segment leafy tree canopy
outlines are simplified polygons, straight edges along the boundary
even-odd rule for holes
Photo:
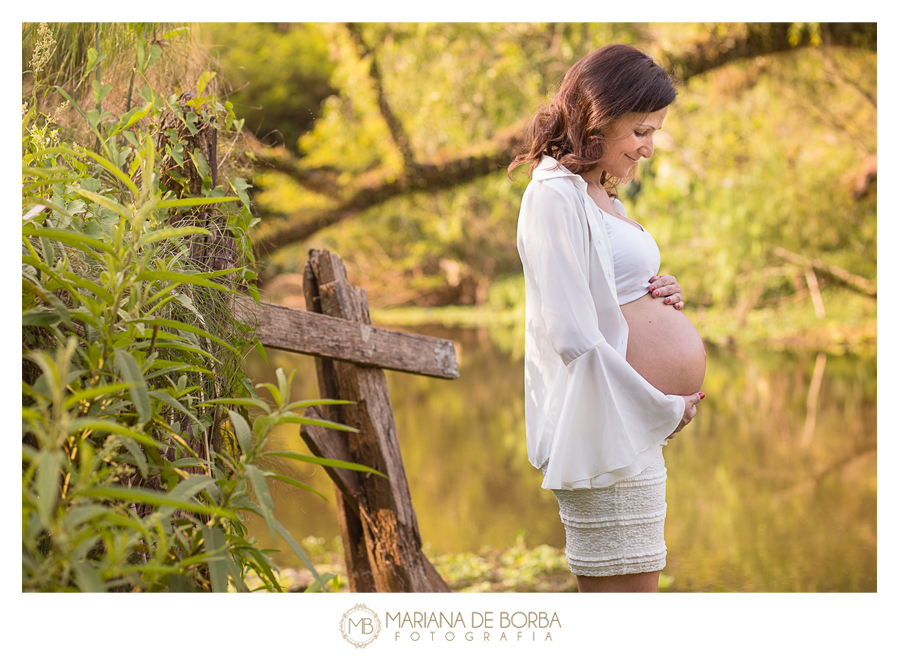
[[[632,43],[653,55],[685,81],[652,161],[643,164],[632,182],[619,188],[641,220],[648,223],[663,248],[663,267],[683,278],[695,304],[729,304],[802,291],[802,274],[772,254],[776,245],[829,262],[872,279],[875,274],[875,195],[853,196],[865,160],[876,151],[876,60],[873,24],[318,24],[335,65],[329,84],[338,91],[323,102],[321,116],[300,141],[302,158],[281,149],[259,149],[258,203],[265,222],[259,244],[268,255],[268,277],[301,268],[308,246],[324,246],[342,253],[375,305],[465,303],[484,302],[496,280],[521,271],[515,248],[515,220],[525,180],[509,181],[504,173],[526,120],[551,94],[566,69],[593,48],[614,41]]]

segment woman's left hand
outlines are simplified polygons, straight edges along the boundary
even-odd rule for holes
[[[661,298],[666,305],[673,305],[675,309],[680,310],[684,308],[684,301],[681,287],[673,275],[652,276],[650,280],[650,291],[653,296],[657,298]]]

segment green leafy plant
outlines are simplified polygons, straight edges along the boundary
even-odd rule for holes
[[[276,479],[310,490],[281,471],[285,459],[372,472],[368,467],[266,448],[270,430],[283,423],[314,423],[349,432],[354,428],[305,418],[296,412],[308,404],[339,404],[332,400],[289,401],[291,377],[278,370],[276,384],[253,385],[240,368],[244,353],[260,345],[253,336],[252,309],[257,297],[248,232],[254,223],[244,180],[236,178],[217,185],[200,151],[190,152],[185,136],[204,125],[225,131],[240,127],[230,108],[203,94],[211,75],[204,75],[186,106],[176,95],[165,98],[144,84],[139,91],[144,103],[118,116],[102,109],[109,85],[93,85],[94,109],[85,110],[63,89],[58,90],[87,126],[98,148],[88,149],[73,143],[77,130],[38,110],[36,94],[23,114],[22,326],[23,354],[22,527],[23,591],[248,591],[247,575],[268,590],[281,591],[269,553],[259,548],[243,523],[247,512],[263,517],[272,536],[281,535],[316,577],[309,591],[325,590],[333,574],[318,574],[303,550],[278,521],[267,481]],[[233,268],[213,269],[198,256],[197,241],[224,236],[239,246],[232,252]],[[136,78],[141,79],[153,62],[153,46],[138,36]],[[178,178],[178,164],[190,160],[203,181],[198,195]],[[94,52],[91,62],[96,67],[104,57]]]

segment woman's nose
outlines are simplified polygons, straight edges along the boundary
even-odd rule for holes
[[[649,159],[654,153],[654,149],[652,139],[648,139],[639,147],[638,152],[642,157]]]

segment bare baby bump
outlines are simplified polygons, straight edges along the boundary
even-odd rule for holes
[[[696,328],[684,313],[648,294],[621,307],[629,329],[626,361],[654,387],[666,394],[689,395],[700,391],[705,374],[706,354],[703,342]]]

